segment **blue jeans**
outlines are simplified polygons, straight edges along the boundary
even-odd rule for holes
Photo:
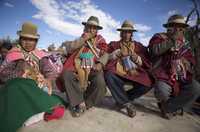
[[[134,99],[138,98],[148,92],[151,88],[152,87],[147,87],[134,81],[123,78],[111,72],[107,71],[104,75],[105,80],[108,87],[111,92],[111,93],[117,104],[122,105],[123,105],[129,102],[134,100]],[[126,82],[131,82],[134,87],[134,88],[127,91],[125,91],[124,86]]]

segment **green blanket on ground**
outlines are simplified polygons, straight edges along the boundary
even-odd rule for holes
[[[37,85],[34,80],[21,78],[18,78],[7,81],[7,82],[4,87],[0,89],[0,132],[14,132],[23,125],[24,122],[29,118],[34,115],[38,113],[50,111],[52,108],[63,103],[58,99],[60,98],[57,98],[50,96],[46,93],[37,87]]]

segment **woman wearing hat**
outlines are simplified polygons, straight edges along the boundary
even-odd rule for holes
[[[151,89],[151,81],[148,75],[146,69],[150,68],[150,64],[147,58],[147,53],[146,49],[141,43],[137,42],[132,39],[133,32],[137,31],[135,30],[131,21],[125,20],[121,27],[122,28],[120,28],[116,30],[120,31],[120,35],[121,39],[118,41],[112,41],[108,46],[108,52],[110,53],[110,57],[108,62],[106,66],[106,72],[104,78],[105,76],[106,83],[112,94],[115,100],[117,105],[122,108],[125,107],[127,111],[128,116],[133,117],[136,115],[136,111],[134,106],[132,103],[134,99],[140,97]],[[130,82],[133,86],[134,88],[127,91],[125,91],[124,86],[126,82]]]
[[[92,15],[87,21],[82,23],[84,26],[84,31],[80,38],[74,41],[67,41],[62,44],[65,46],[69,53],[69,57],[65,62],[62,76],[61,77],[60,84],[63,84],[69,101],[70,108],[72,115],[76,117],[83,113],[85,109],[93,106],[100,102],[104,95],[106,91],[106,86],[104,80],[103,73],[102,69],[106,63],[108,58],[107,49],[107,45],[105,40],[102,36],[98,34],[98,30],[100,30],[103,28],[99,24],[98,18]]]
[[[64,108],[59,106],[62,102],[50,96],[51,92],[52,85],[51,84],[51,80],[55,79],[57,73],[53,71],[49,61],[48,62],[48,57],[46,53],[37,49],[36,47],[39,36],[37,33],[37,29],[36,25],[35,25],[30,22],[25,22],[22,26],[22,30],[18,31],[19,39],[19,44],[12,48],[7,55],[3,63],[0,67],[0,81],[4,82],[4,86],[0,90],[0,119],[1,117],[0,124],[0,131],[5,132],[13,132],[15,131],[24,124],[25,125],[29,124],[33,121],[31,117],[34,115],[39,114],[40,116],[39,120],[43,119],[45,112],[50,112],[53,110],[52,114],[59,109],[61,114],[57,118],[61,117],[64,111]],[[29,122],[25,121],[30,118]],[[51,115],[45,114],[49,117]]]
[[[194,56],[193,58],[192,52],[188,44],[189,44],[185,38],[184,33],[186,29],[189,25],[186,24],[183,16],[176,14],[169,18],[167,23],[162,25],[167,29],[167,33],[158,33],[154,35],[150,41],[149,48],[151,53],[154,60],[154,65],[153,72],[155,76],[156,80],[155,87],[155,95],[159,101],[158,105],[161,111],[163,117],[170,119],[174,115],[180,113],[180,109],[183,113],[183,108],[187,106],[193,102],[197,98],[200,93],[200,85],[193,77],[192,67],[195,63]]]

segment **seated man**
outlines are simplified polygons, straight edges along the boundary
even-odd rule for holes
[[[108,51],[110,54],[110,58],[106,66],[106,72],[104,76],[108,87],[110,89],[111,93],[115,100],[117,105],[120,107],[126,107],[127,112],[129,117],[133,117],[136,115],[136,111],[134,106],[132,102],[134,101],[134,99],[138,98],[148,92],[151,88],[151,81],[149,76],[146,70],[151,67],[149,62],[148,62],[146,49],[141,43],[137,42],[132,39],[133,32],[135,32],[136,31],[133,26],[132,22],[125,20],[120,29],[116,30],[120,31],[120,35],[121,39],[118,41],[112,41],[108,46]],[[123,86],[124,86],[126,82],[131,82],[134,88],[131,89],[127,91],[126,92]]]
[[[86,107],[89,108],[99,103],[104,96],[106,91],[106,86],[103,75],[103,68],[107,61],[108,56],[107,51],[107,45],[105,40],[102,36],[98,34],[98,30],[103,29],[99,25],[99,21],[97,17],[91,16],[87,22],[83,22],[84,27],[84,31],[81,37],[74,41],[67,41],[63,43],[69,54],[69,58],[65,62],[63,70],[63,73],[61,77],[61,84],[63,84],[64,89],[66,92],[67,98],[69,101],[70,109],[73,117],[77,117],[85,111]]]
[[[149,48],[155,61],[153,68],[153,73],[156,79],[155,88],[155,95],[159,101],[158,105],[161,111],[163,117],[170,119],[180,110],[192,103],[197,98],[200,93],[200,86],[198,82],[193,78],[193,67],[195,63],[195,60],[191,50],[188,42],[185,38],[184,33],[185,30],[189,25],[186,24],[183,16],[179,15],[174,15],[169,18],[167,23],[163,25],[168,31],[165,33],[158,33],[154,35],[150,41]]]

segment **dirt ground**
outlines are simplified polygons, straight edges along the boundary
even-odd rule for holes
[[[136,100],[135,103],[137,110],[137,114],[135,118],[130,118],[125,114],[123,110],[120,112],[116,111],[115,105],[113,100],[111,96],[106,96],[101,105],[98,106],[87,111],[85,114],[78,118],[73,118],[68,110],[66,110],[65,115],[62,119],[58,120],[54,120],[49,122],[41,121],[36,124],[20,129],[19,132],[134,132],[132,131],[139,132],[196,132],[200,132],[200,117],[196,115],[192,115],[184,112],[184,116],[178,116],[169,121],[160,117],[159,111],[156,105],[156,101],[154,97],[147,95],[143,97]]]

